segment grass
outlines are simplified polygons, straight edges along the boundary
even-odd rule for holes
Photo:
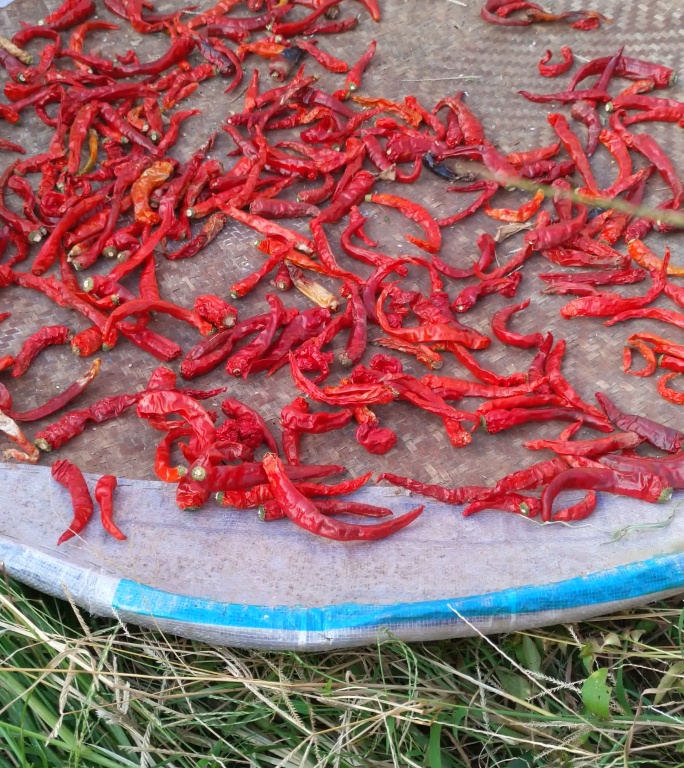
[[[134,766],[209,768],[216,766],[332,766],[336,767],[389,766],[422,768],[580,766],[684,766],[684,658],[682,638],[684,619],[680,598],[589,622],[492,637],[408,645],[386,636],[374,646],[351,651],[310,654],[245,651],[206,645],[83,615],[74,605],[44,596],[7,578],[0,586],[0,766],[77,766],[84,768]]]

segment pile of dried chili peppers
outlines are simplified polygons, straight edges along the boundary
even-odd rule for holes
[[[359,18],[342,15],[343,0],[220,0],[210,11],[157,14],[142,0],[103,0],[104,6],[142,34],[168,34],[169,47],[160,58],[143,64],[133,50],[110,60],[88,51],[87,33],[119,26],[96,18],[94,0],[67,0],[38,26],[24,26],[0,51],[0,64],[8,75],[0,115],[5,128],[34,114],[54,132],[46,152],[10,161],[0,178],[0,289],[12,285],[38,292],[85,318],[81,331],[55,324],[28,337],[14,355],[0,356],[0,372],[20,377],[50,345],[67,344],[84,358],[129,341],[164,363],[176,360],[186,382],[224,365],[228,377],[245,378],[287,366],[300,393],[281,413],[283,462],[277,439],[257,412],[231,396],[221,402],[221,418],[200,403],[226,389],[204,391],[179,385],[175,371],[160,365],[143,391],[107,397],[82,410],[65,410],[99,373],[100,359],[70,387],[34,411],[14,411],[10,390],[0,380],[0,430],[17,445],[3,457],[34,463],[87,429],[131,410],[161,434],[154,460],[158,479],[176,484],[179,508],[198,509],[215,493],[220,503],[234,509],[258,508],[264,521],[286,517],[312,533],[340,541],[380,539],[410,524],[424,508],[371,526],[339,521],[336,514],[389,517],[391,510],[338,498],[362,487],[372,475],[328,485],[319,481],[345,468],[301,464],[300,445],[304,437],[354,426],[356,441],[371,454],[384,454],[397,443],[397,435],[375,412],[382,406],[400,400],[439,418],[454,449],[467,446],[478,426],[492,434],[531,422],[570,422],[556,440],[531,440],[525,447],[556,454],[487,487],[444,488],[385,473],[379,478],[449,504],[466,504],[465,515],[492,508],[559,521],[581,520],[594,510],[597,490],[657,502],[684,486],[682,432],[624,412],[599,392],[597,407],[583,400],[561,371],[566,343],[542,331],[522,335],[510,327],[529,302],[509,304],[492,315],[491,329],[498,342],[533,352],[528,369],[504,377],[482,365],[476,355],[493,341],[458,319],[493,293],[513,300],[523,274],[521,268],[534,254],[578,271],[541,273],[547,292],[575,296],[560,312],[565,317],[601,317],[609,324],[646,316],[684,329],[684,313],[648,306],[662,295],[684,308],[684,290],[668,279],[684,273],[649,250],[642,240],[658,223],[610,208],[598,212],[569,198],[575,173],[586,197],[641,203],[651,178],[661,177],[671,194],[659,208],[678,211],[684,200],[684,188],[665,150],[653,137],[630,127],[644,121],[684,122],[684,103],[648,94],[675,81],[672,69],[626,56],[623,50],[582,65],[562,92],[521,95],[536,103],[571,104],[570,117],[587,128],[584,140],[562,112],[547,115],[557,140],[549,146],[504,155],[489,139],[462,92],[439,100],[430,110],[410,95],[401,102],[358,95],[377,46],[374,41],[357,62],[348,63],[325,52],[325,37],[355,28]],[[200,295],[190,309],[161,297],[156,274],[159,253],[169,260],[192,258],[236,221],[258,233],[259,266],[221,295]],[[247,78],[243,110],[227,117],[222,127],[234,144],[230,168],[210,155],[216,136],[209,136],[182,162],[170,153],[192,108],[173,111],[209,77],[225,77],[228,93]],[[481,209],[508,233],[526,229],[523,246],[504,264],[496,259],[497,237],[479,236],[477,263],[458,269],[440,258],[443,231]],[[684,367],[684,346],[652,334],[630,335],[625,350],[625,371],[642,377],[666,367],[657,390],[675,403],[684,399],[667,385]],[[422,235],[405,237],[421,254],[394,257],[382,252],[365,231],[360,205],[393,210],[419,227]],[[505,25],[564,20],[581,29],[594,29],[603,17],[589,10],[552,16],[535,4],[489,1],[482,16]],[[448,182],[445,192],[479,193],[472,203],[440,220],[410,197],[410,184],[424,172]],[[58,543],[82,532],[94,509],[87,485],[78,467],[61,458],[52,465],[53,477],[71,492],[75,518]],[[239,301],[270,275],[278,291],[297,290],[313,303],[302,312],[269,293],[263,314],[241,317]],[[492,205],[495,194],[518,178],[553,185],[551,209],[540,190],[516,210]],[[148,327],[153,313],[163,313],[195,329],[202,338],[189,351]],[[116,538],[125,537],[113,520],[115,477],[105,474],[94,489],[104,528]],[[589,160],[601,145],[617,163],[618,176],[608,188],[600,189]],[[548,51],[539,65],[543,77],[557,77],[573,67],[572,50],[564,47],[559,65]],[[333,94],[322,89],[306,68],[309,60],[345,78]],[[349,372],[337,384],[325,384],[335,361],[329,345],[342,333],[347,343],[337,362]],[[568,488],[587,491],[582,501],[553,513],[555,496]],[[244,72],[249,55],[266,59],[273,82],[264,87],[258,71]],[[637,283],[649,276],[651,285],[641,295],[625,297],[604,287]],[[430,371],[422,379],[405,372],[395,352],[411,356]],[[468,371],[470,379],[436,375],[447,356]],[[29,441],[18,425],[60,413]],[[425,294],[403,281],[411,270],[430,281]],[[468,180],[450,165],[453,158],[477,163]],[[635,450],[645,442],[669,455],[647,459]],[[358,0],[376,22],[381,18],[377,0]],[[603,433],[596,439],[572,439],[581,426]],[[326,226],[344,222],[338,250]],[[645,356],[645,369],[630,370],[633,349]],[[451,403],[468,397],[484,401],[464,411]],[[282,221],[308,218],[307,235]],[[23,154],[22,146],[2,138],[0,150]],[[275,141],[273,131],[298,130],[297,138]],[[386,350],[361,364],[369,343]],[[316,275],[337,280],[335,293],[316,280]],[[43,46],[38,60],[24,49],[30,43]],[[613,248],[621,237],[629,245],[627,255]],[[172,451],[180,449],[185,463],[173,465]],[[607,128],[600,118],[604,104],[611,109]],[[508,18],[515,10],[526,10],[526,19]],[[77,272],[99,268],[80,281]]]

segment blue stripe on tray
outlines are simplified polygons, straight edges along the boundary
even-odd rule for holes
[[[125,579],[120,581],[112,601],[114,610],[199,625],[213,625],[270,631],[293,631],[320,632],[421,622],[428,623],[458,621],[456,613],[468,618],[507,616],[568,609],[630,599],[684,587],[684,554],[658,557],[585,576],[539,586],[528,586],[468,597],[410,603],[379,605],[344,603],[321,608],[297,606],[262,606],[225,603],[169,593]]]

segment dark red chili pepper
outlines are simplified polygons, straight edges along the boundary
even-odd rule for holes
[[[645,417],[628,414],[623,412],[603,393],[596,393],[595,397],[608,418],[617,428],[627,432],[634,432],[653,446],[671,453],[676,453],[680,451],[684,440],[684,433],[675,429],[651,420]]]
[[[541,511],[542,519],[545,523],[552,518],[552,506],[555,499],[561,491],[574,489],[595,490],[602,490],[610,493],[627,496],[651,502],[663,503],[669,500],[672,494],[672,488],[666,486],[663,480],[646,472],[620,472],[610,469],[570,469],[554,478],[544,490],[541,501],[542,505]]]
[[[112,536],[120,540],[125,540],[126,537],[114,522],[112,518],[113,510],[113,492],[117,485],[117,478],[112,475],[104,475],[98,479],[94,493],[95,499],[100,507],[102,527]]]
[[[52,478],[70,492],[73,509],[73,518],[68,528],[58,539],[57,546],[67,541],[83,531],[93,512],[93,503],[84,477],[80,469],[66,459],[59,459],[53,463],[51,470]]]
[[[193,309],[200,317],[218,327],[232,328],[235,324],[237,319],[238,313],[236,309],[219,297],[211,294],[206,294],[195,297]]]

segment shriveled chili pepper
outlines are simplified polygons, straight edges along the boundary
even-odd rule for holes
[[[632,432],[622,432],[591,440],[570,440],[566,441],[540,440],[528,441],[523,445],[530,450],[552,450],[558,454],[565,456],[579,456],[588,457],[597,456],[616,451],[634,448],[643,442],[643,438]]]
[[[454,300],[451,305],[452,311],[460,313],[465,312],[472,308],[480,298],[497,293],[508,298],[512,297],[515,293],[522,277],[522,272],[514,272],[510,275],[502,277],[490,277],[483,279],[480,283],[463,289]]]
[[[584,402],[579,395],[565,378],[561,371],[561,364],[566,348],[566,341],[560,340],[550,352],[546,361],[545,372],[549,379],[549,384],[551,388],[556,394],[564,399],[570,405],[582,411],[599,419],[603,419],[603,414],[596,408]]]
[[[16,450],[11,449],[12,453],[5,451],[3,454],[3,461],[10,456],[19,460],[31,463],[37,463],[39,456],[38,451],[35,446],[31,444],[15,421],[8,415],[0,410],[0,432],[7,436],[7,437],[18,446]]]
[[[135,220],[144,224],[157,224],[160,216],[150,207],[150,196],[153,190],[162,185],[169,177],[174,169],[174,165],[167,161],[157,161],[145,170],[133,184],[131,188],[131,196],[133,203]]]
[[[512,408],[504,410],[491,409],[481,414],[482,423],[487,432],[492,434],[524,424],[537,421],[550,421],[555,419],[574,422],[580,420],[588,427],[604,432],[611,432],[611,426],[603,419],[599,419],[594,416],[574,408],[555,407],[547,408]]]
[[[111,535],[117,539],[125,541],[126,537],[114,522],[112,518],[113,512],[113,492],[117,485],[117,478],[112,475],[104,475],[98,479],[94,493],[95,498],[100,508],[102,527]]]
[[[545,54],[538,64],[538,70],[540,74],[545,77],[556,77],[568,71],[572,66],[574,62],[574,58],[572,50],[567,46],[562,46],[560,50],[562,61],[555,64],[549,64],[553,56],[552,50],[547,50]]]
[[[274,437],[263,418],[255,411],[245,404],[233,398],[227,398],[222,401],[222,409],[226,415],[238,417],[246,416],[254,420],[261,430],[263,434],[263,439],[272,453],[278,454],[278,450],[277,443]]]
[[[485,206],[485,214],[499,221],[518,223],[525,222],[532,218],[537,212],[541,206],[545,196],[540,189],[531,200],[521,206],[517,209],[495,208],[491,208],[487,203]]]
[[[626,374],[639,377],[648,377],[655,373],[657,366],[657,362],[655,353],[648,344],[637,339],[626,341],[623,351],[623,370]],[[636,350],[641,353],[647,363],[643,368],[636,370],[631,369],[633,355],[632,350]]]
[[[15,421],[23,422],[36,421],[51,415],[67,405],[80,395],[95,378],[99,372],[101,364],[101,359],[96,359],[87,373],[62,392],[42,405],[29,411],[19,412],[12,410],[7,410],[6,414]]]
[[[40,352],[52,345],[62,345],[69,342],[72,334],[70,329],[65,326],[57,325],[55,326],[46,326],[30,336],[23,344],[21,349],[14,361],[14,366],[12,372],[12,377],[17,377],[25,373],[31,363]]]
[[[58,539],[57,546],[67,541],[83,531],[93,513],[93,503],[84,477],[80,469],[74,464],[65,459],[59,459],[53,463],[51,470],[52,477],[69,491],[71,498],[73,510],[73,518],[68,528]]]
[[[319,512],[324,515],[350,514],[365,517],[378,518],[391,516],[392,512],[389,508],[379,507],[372,505],[358,502],[346,501],[335,499],[313,499],[314,503]],[[259,516],[261,520],[268,521],[286,518],[287,516],[274,500],[269,500],[259,507]],[[299,489],[295,483],[297,490]]]
[[[647,418],[622,412],[605,394],[598,392],[595,397],[608,418],[618,429],[628,432],[635,432],[647,442],[655,447],[670,453],[676,453],[680,451],[684,440],[684,433],[673,428]]]
[[[360,526],[348,524],[322,515],[313,503],[299,492],[285,474],[282,462],[271,453],[264,458],[263,466],[273,491],[274,499],[289,518],[296,524],[317,535],[340,541],[363,540],[379,540],[407,526],[421,514],[425,507],[420,507],[396,519],[373,526]]]
[[[435,220],[426,209],[414,202],[396,195],[378,194],[366,195],[366,202],[371,202],[395,208],[405,216],[419,224],[426,234],[426,239],[418,239],[411,235],[405,236],[407,241],[430,253],[439,251],[441,244],[441,235],[440,228]]]
[[[578,489],[599,491],[603,490],[614,494],[627,496],[651,502],[663,503],[669,500],[672,494],[672,488],[666,486],[664,482],[656,476],[635,471],[630,473],[620,472],[610,469],[588,469],[570,469],[554,478],[544,490],[541,501],[542,505],[541,512],[542,519],[545,523],[551,519],[553,502],[558,495],[565,490]]]
[[[676,370],[665,375],[658,379],[657,387],[659,394],[667,401],[677,404],[684,404],[684,393],[673,390],[667,384],[679,375],[681,375]]]
[[[507,493],[505,494],[493,494],[489,497],[481,500],[471,502],[463,511],[463,516],[468,517],[481,511],[492,509],[506,511],[532,518],[536,517],[539,513],[541,505],[539,498],[513,493]]]
[[[242,491],[229,491],[217,493],[217,502],[222,505],[244,509],[254,508],[273,498],[271,486],[267,483],[262,485],[257,485]],[[331,485],[324,485],[317,483],[305,481],[294,482],[296,487],[303,495],[310,497],[326,497],[342,495],[354,492],[364,486],[372,475],[372,471],[363,476]]]

